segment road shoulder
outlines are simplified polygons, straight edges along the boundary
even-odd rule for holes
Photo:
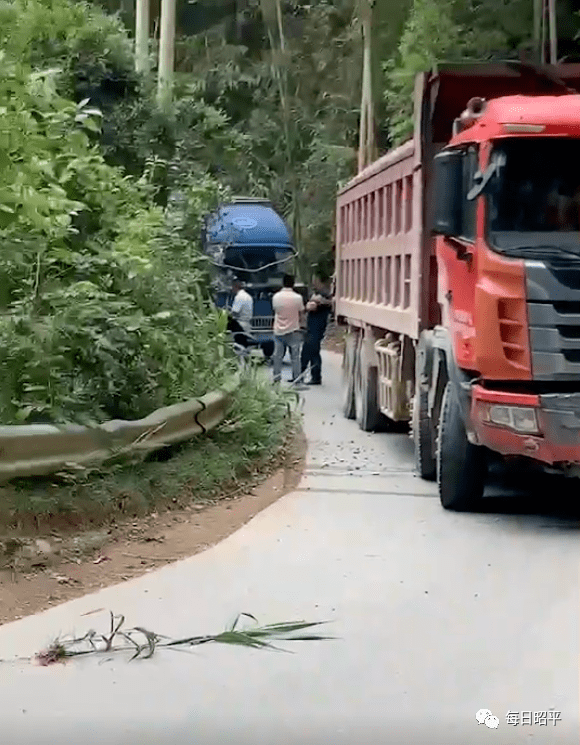
[[[254,474],[235,491],[209,505],[191,504],[184,508],[150,514],[146,517],[119,522],[107,528],[70,535],[54,532],[31,541],[30,559],[20,568],[0,568],[0,624],[4,624],[42,611],[92,592],[141,576],[165,565],[200,553],[231,535],[261,511],[298,486],[304,469],[307,445],[303,431],[297,429],[278,458],[264,473]]]

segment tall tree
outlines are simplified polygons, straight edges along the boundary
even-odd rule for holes
[[[136,72],[146,74],[149,69],[149,44],[150,22],[150,4],[149,0],[136,0],[135,40],[135,50]]]
[[[283,16],[280,0],[261,0],[261,10],[267,29],[270,43],[271,65],[273,76],[277,84],[283,119],[287,174],[291,192],[291,219],[294,239],[300,255],[301,245],[301,227],[298,177],[295,159],[296,139],[296,133],[291,114],[291,98],[293,94],[289,71],[292,65],[291,52],[287,47],[285,38]]]
[[[376,159],[375,103],[374,99],[375,91],[373,69],[373,16],[374,4],[373,0],[358,0],[361,23],[363,55],[362,64],[362,90],[360,110],[360,129],[358,163],[359,173]]]

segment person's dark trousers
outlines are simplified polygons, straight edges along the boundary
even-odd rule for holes
[[[233,317],[229,316],[228,318],[227,331],[231,333],[233,337],[234,342],[246,348],[251,347],[251,342],[243,328]]]
[[[321,384],[321,343],[324,336],[324,329],[309,329],[306,334],[301,355],[301,369],[304,374],[310,365],[311,382],[314,384]]]

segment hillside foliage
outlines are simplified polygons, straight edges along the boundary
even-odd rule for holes
[[[80,9],[90,19],[95,12],[87,6],[70,7],[64,2],[45,3],[29,0],[21,8],[32,16],[21,38],[9,30],[11,8],[1,8],[6,37],[0,66],[1,136],[0,203],[0,313],[0,420],[4,423],[50,421],[94,421],[145,416],[157,407],[202,394],[220,383],[230,367],[224,349],[224,322],[209,300],[203,263],[196,242],[189,237],[199,233],[202,216],[225,192],[208,173],[182,179],[179,185],[186,197],[181,203],[179,221],[154,202],[156,187],[146,169],[138,178],[107,160],[100,139],[102,114],[89,100],[73,101],[75,77],[70,75],[70,38],[81,39],[79,48],[90,55],[91,39],[97,50],[106,43],[112,65],[129,43],[123,31],[100,14],[102,26],[96,22],[88,34],[81,14],[76,37],[70,27]],[[47,7],[59,18],[63,8],[63,32],[54,36]],[[15,32],[22,26],[15,15]]]

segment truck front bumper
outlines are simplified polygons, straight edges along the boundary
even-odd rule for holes
[[[477,385],[472,387],[470,439],[504,456],[519,456],[531,458],[547,465],[561,467],[580,464],[580,393],[558,393],[541,395],[521,394],[489,390]]]

